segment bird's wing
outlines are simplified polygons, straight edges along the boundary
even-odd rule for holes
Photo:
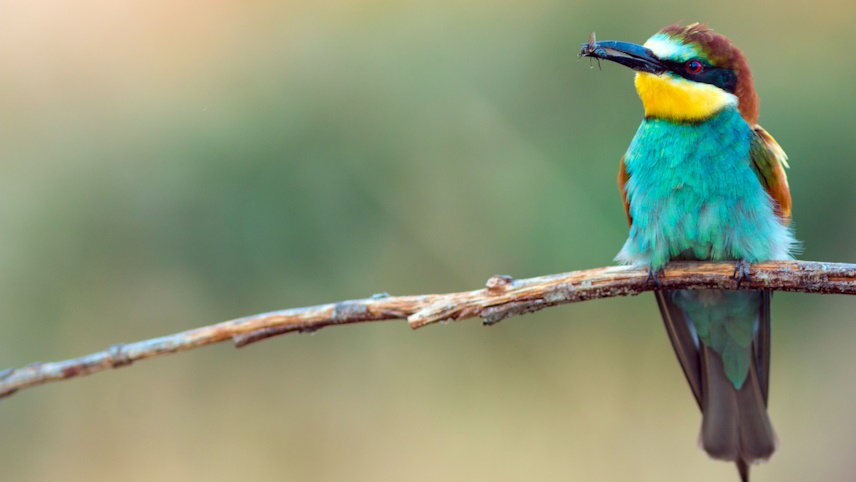
[[[781,147],[769,133],[759,125],[755,125],[753,129],[755,134],[750,151],[751,166],[765,190],[776,203],[776,213],[780,221],[787,226],[791,218],[791,197],[786,175],[784,169],[788,167],[787,156]],[[768,289],[762,292],[763,297],[759,317],[759,323],[754,342],[755,363],[765,405],[768,397],[770,358],[770,305],[772,294]]]
[[[754,342],[754,354],[761,391],[765,406],[768,400],[770,368],[771,316],[771,312],[770,307],[771,303],[772,291],[765,289],[762,293],[762,302],[759,314],[759,322],[757,331]]]
[[[791,197],[784,168],[788,167],[787,156],[783,150],[771,135],[759,125],[755,125],[753,129],[755,134],[750,151],[751,166],[765,190],[776,203],[776,213],[783,225],[788,225],[791,217]]]
[[[699,348],[690,327],[689,322],[685,314],[672,299],[673,291],[665,290],[655,290],[655,295],[668,336],[687,380],[700,409],[703,409],[704,383],[702,378]]]
[[[624,207],[628,222],[628,225],[632,225],[632,217],[630,213],[630,208],[626,190],[626,184],[629,179],[629,177],[624,160],[624,156],[622,156],[620,163],[620,167],[617,181],[620,193],[621,194]]]

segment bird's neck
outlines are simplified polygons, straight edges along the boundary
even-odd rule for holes
[[[713,85],[689,81],[669,73],[656,75],[644,72],[637,72],[635,80],[635,86],[644,106],[646,118],[653,118],[679,122],[699,122],[710,118],[728,106],[737,106],[738,101],[737,97]]]

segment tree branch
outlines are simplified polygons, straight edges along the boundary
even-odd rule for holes
[[[634,295],[658,288],[649,278],[647,270],[630,267],[607,267],[518,280],[505,276],[495,276],[488,280],[486,288],[468,292],[407,296],[376,295],[370,298],[260,314],[224,322],[158,338],[133,343],[115,345],[104,351],[65,361],[33,364],[20,368],[0,371],[0,398],[10,395],[20,389],[126,366],[136,361],[179,352],[232,339],[237,348],[277,335],[293,332],[311,332],[327,326],[374,321],[406,319],[413,329],[441,321],[481,317],[488,326],[510,316],[534,312],[550,306],[601,298]],[[777,261],[751,265],[749,281],[741,281],[740,289],[767,289],[792,292],[856,294],[856,265],[799,261]],[[735,263],[674,262],[669,264],[658,279],[661,289],[738,289],[735,273]]]

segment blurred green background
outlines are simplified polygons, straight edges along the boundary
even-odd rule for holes
[[[236,1],[60,2],[3,2],[0,18],[0,368],[82,355],[108,347],[264,311],[368,296],[374,293],[411,294],[476,289],[495,273],[524,277],[611,264],[628,230],[615,183],[618,161],[638,126],[642,111],[628,70],[611,64],[593,70],[575,54],[593,29],[599,38],[641,42],[667,23],[702,20],[731,38],[748,55],[762,101],[761,122],[790,154],[795,226],[807,260],[856,261],[856,163],[853,3],[830,0],[779,3],[775,10],[748,2],[529,1]],[[303,481],[738,480],[733,465],[711,462],[696,445],[700,417],[661,326],[651,295],[563,306],[484,328],[475,320],[412,332],[403,322],[351,326],[277,338],[239,351],[226,344],[138,364],[134,367],[21,392],[0,402],[0,468],[4,480],[274,480]],[[856,300],[834,296],[779,294],[775,297],[771,415],[782,443],[771,462],[755,470],[755,481],[842,480],[856,474],[856,349]]]

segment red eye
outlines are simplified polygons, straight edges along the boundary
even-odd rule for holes
[[[703,66],[701,62],[697,60],[691,60],[687,62],[686,67],[687,72],[691,74],[697,74],[702,71]]]

